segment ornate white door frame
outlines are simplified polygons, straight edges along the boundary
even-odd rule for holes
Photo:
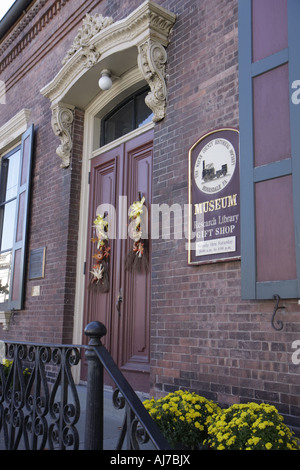
[[[126,18],[114,23],[112,19],[98,14],[94,16],[87,14],[70,48],[62,62],[62,67],[54,79],[41,90],[42,95],[50,99],[52,112],[52,127],[54,132],[60,139],[61,143],[57,149],[57,153],[61,159],[61,167],[69,167],[72,148],[72,133],[73,111],[75,107],[86,109],[91,102],[99,93],[98,80],[103,69],[109,69],[116,80],[122,80],[131,69],[137,66],[141,76],[149,85],[150,91],[146,98],[146,103],[154,113],[153,122],[159,121],[164,118],[167,94],[165,80],[165,69],[167,58],[166,49],[170,31],[175,22],[176,16],[151,1],[147,0]]]

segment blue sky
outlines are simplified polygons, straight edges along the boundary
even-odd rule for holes
[[[0,19],[2,18],[11,6],[15,1],[16,0],[0,0]]]

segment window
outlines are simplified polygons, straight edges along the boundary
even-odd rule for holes
[[[20,158],[20,147],[10,154],[3,158],[1,168],[0,191],[0,281],[1,285],[0,298],[1,303],[9,299],[9,290],[11,274],[11,267],[13,243],[16,208],[16,202],[18,185],[18,181]]]
[[[24,134],[22,138],[22,144],[6,155],[2,157],[0,169],[0,310],[8,311],[14,309],[19,309],[23,308],[24,292],[24,274],[26,250],[27,226],[27,219],[30,188],[30,180],[32,152],[33,126],[31,126]]]
[[[246,299],[269,299],[276,295],[285,298],[298,298],[300,294],[300,187],[298,182],[300,177],[300,105],[292,104],[292,83],[300,78],[299,42],[300,38],[299,26],[300,4],[299,0],[239,0],[239,43],[240,129],[241,215],[241,243],[242,297]]]
[[[145,102],[145,98],[149,90],[148,88],[133,95],[121,104],[105,117],[102,121],[101,144],[102,145],[108,144],[118,138],[123,136],[137,128],[151,121],[153,114]]]

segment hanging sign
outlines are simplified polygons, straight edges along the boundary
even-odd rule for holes
[[[189,152],[189,227],[188,258],[189,264],[196,264],[214,262],[240,258],[240,203],[239,180],[239,133],[236,129],[227,128],[214,131],[201,137],[191,148]]]

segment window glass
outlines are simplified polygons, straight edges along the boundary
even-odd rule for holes
[[[15,221],[16,201],[18,186],[19,174],[20,156],[20,150],[19,148],[6,157],[3,158],[0,181],[1,192],[0,199],[0,253],[13,247],[13,237]]]
[[[7,251],[7,252],[0,254],[0,302],[6,302],[9,298],[9,290],[11,273],[12,251]]]
[[[20,154],[20,150],[19,150],[14,153],[7,159],[8,161],[8,170],[6,188],[6,195],[5,200],[7,201],[17,196],[18,180],[19,176]]]
[[[13,235],[15,222],[16,200],[18,188],[20,157],[20,150],[19,148],[6,157],[3,158],[1,171],[0,182],[1,191],[0,198],[0,252],[13,248]]]
[[[0,186],[0,270],[0,302],[4,302],[8,300],[9,296],[9,291],[11,272],[12,251],[14,238],[16,208],[20,162],[20,150],[19,148],[5,158],[4,156],[1,163]]]
[[[153,115],[152,111],[150,109],[145,103],[145,99],[149,91],[145,91],[145,92],[137,96],[136,101],[137,127],[141,127],[141,126],[151,122]]]
[[[8,203],[3,206],[2,210],[3,214],[2,231],[1,243],[1,247],[0,251],[2,252],[12,248],[13,246],[13,239],[15,222],[16,200],[14,199]]]
[[[133,101],[129,101],[131,102],[126,103],[109,118],[105,122],[105,143],[108,143],[134,130],[134,106]]]
[[[127,134],[137,128],[151,121],[153,114],[149,107],[145,104],[145,98],[149,91],[148,89],[139,92],[133,95],[128,99],[117,107],[102,120],[102,130],[101,145],[107,144]]]

